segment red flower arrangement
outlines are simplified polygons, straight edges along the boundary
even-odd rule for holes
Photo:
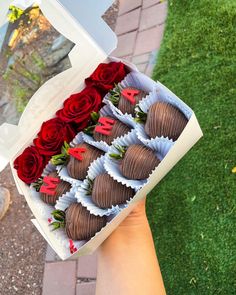
[[[14,167],[17,171],[18,175],[19,178],[27,184],[30,184],[36,180],[40,177],[46,164],[49,159],[45,157],[46,156],[40,154],[37,148],[33,146],[31,146],[26,148],[22,154],[14,161]]]
[[[127,73],[127,71],[124,64],[120,62],[112,62],[108,64],[102,63],[101,63],[91,76],[85,80],[86,85],[89,86],[94,86],[106,92],[114,88],[114,84],[117,84],[123,80]]]
[[[71,95],[64,103],[64,107],[55,114],[63,121],[68,123],[72,122],[76,123],[77,131],[81,131],[88,125],[90,118],[90,114],[93,112],[97,112],[100,110],[102,103],[102,96],[100,92],[96,88],[92,87],[87,87],[79,93]]]
[[[47,121],[42,124],[40,132],[38,133],[38,137],[33,141],[35,146],[38,150],[40,154],[48,156],[52,156],[56,154],[60,153],[62,145],[63,145],[64,141],[69,142],[75,137],[76,133],[74,129],[68,124],[64,122],[59,118],[54,118]]]
[[[52,156],[57,154],[61,151],[64,141],[69,142],[75,137],[76,133],[84,129],[89,125],[90,115],[93,112],[98,112],[102,105],[102,97],[118,83],[123,80],[128,72],[123,63],[119,62],[111,62],[107,64],[103,63],[102,62],[90,77],[85,80],[87,87],[79,93],[73,94],[65,101],[62,108],[56,114],[56,118],[51,119],[43,123],[40,131],[33,142],[35,146],[31,146],[26,148],[21,155],[16,158],[14,162],[14,167],[17,171],[18,177],[27,184],[30,184],[36,181],[41,175],[46,165]]]

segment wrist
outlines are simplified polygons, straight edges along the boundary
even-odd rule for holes
[[[101,251],[108,247],[110,247],[114,249],[126,247],[129,245],[133,246],[134,244],[139,243],[149,235],[151,235],[151,233],[149,225],[145,211],[145,207],[143,211],[139,205],[139,208],[137,207],[131,212],[113,232],[103,243],[100,248]]]
[[[144,198],[144,199],[138,202],[130,213],[122,222],[119,226],[118,229],[120,228],[124,228],[124,227],[132,229],[134,226],[135,228],[139,226],[146,225],[148,222],[146,214],[145,204],[146,202],[146,198]]]

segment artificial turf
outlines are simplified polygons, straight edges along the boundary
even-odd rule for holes
[[[232,169],[236,164],[236,90],[235,86],[236,72],[236,0],[168,0],[168,15],[164,38],[158,57],[156,66],[152,77],[160,81],[186,102],[194,111],[203,130],[204,136],[151,193],[147,201],[147,211],[166,288],[168,295],[217,294],[236,294],[236,174],[232,173]]]

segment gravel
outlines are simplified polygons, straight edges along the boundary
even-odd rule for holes
[[[113,5],[108,9],[103,18],[104,18],[104,19],[111,28],[113,30],[115,30],[115,27],[118,14],[119,8],[119,1],[115,1]]]
[[[44,260],[46,247],[46,242],[36,229],[31,222],[32,214],[24,198],[18,194],[9,166],[0,175],[0,185],[6,188],[10,191],[12,204],[5,216],[0,222],[0,295],[16,294],[17,293],[26,295],[35,294],[40,295],[41,293],[44,264]]]
[[[0,186],[0,221],[3,218],[7,211],[9,207],[10,203],[10,194],[9,190],[8,190],[5,188]]]

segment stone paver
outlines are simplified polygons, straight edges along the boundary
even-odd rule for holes
[[[43,284],[43,290],[42,295],[73,295],[75,294],[76,282],[76,262],[74,261],[69,261],[65,262],[58,262],[46,263],[45,266]]]
[[[130,11],[139,7],[141,7],[142,3],[142,0],[120,0],[119,15],[121,15]]]
[[[167,2],[162,2],[164,3],[157,4],[146,9],[143,9],[141,15],[140,27],[139,28],[140,31],[145,30],[158,25],[163,24],[166,18],[167,10]]]
[[[144,53],[146,54],[137,55],[132,58],[132,62],[136,64],[137,66],[137,64],[148,63],[150,55],[149,53]]]
[[[140,32],[138,34],[135,46],[134,54],[137,55],[138,55],[153,51],[155,49],[159,49],[160,47],[161,42],[164,30],[164,26],[162,24],[161,26],[157,26],[153,28]]]
[[[45,257],[45,261],[47,262],[51,262],[60,261],[60,258],[59,257],[51,247],[50,245],[47,245],[47,248]]]
[[[77,269],[77,277],[80,278],[96,278],[97,274],[97,253],[95,252],[94,254],[80,257],[78,260]]]
[[[156,51],[159,50],[164,31],[164,24],[167,14],[167,1],[155,0],[145,0],[141,1],[125,0],[120,0],[120,10],[116,28],[116,33],[118,36],[118,48],[111,54],[113,55],[133,62],[138,68],[142,72],[150,76],[155,65],[156,60],[151,62],[152,56],[152,52],[155,51],[154,57],[156,58]]]
[[[145,63],[141,64],[138,64],[136,65],[139,71],[143,73],[145,73],[147,66],[147,64]]]
[[[143,73],[148,76],[151,77],[152,75],[153,70],[153,66],[149,64],[146,66],[146,67],[145,71]]]
[[[122,57],[129,55],[132,55],[134,50],[137,33],[137,31],[129,33],[128,33],[124,35],[119,36],[118,38],[118,42],[119,46],[117,48],[112,54],[113,56]]]
[[[156,3],[160,3],[163,1],[159,0],[143,0],[143,3],[142,8],[144,9],[153,5],[158,4]]]
[[[127,56],[121,57],[124,59],[128,61],[132,61],[132,56],[130,55],[131,56]]]
[[[96,282],[82,282],[84,283],[80,283],[76,285],[76,295],[95,295],[96,287]]]
[[[158,52],[158,50],[153,50],[150,54],[149,62],[146,68],[144,73],[148,76],[151,77],[152,75],[153,69],[156,63]]]
[[[141,12],[141,8],[138,8],[134,10],[119,17],[117,21],[116,30],[116,34],[119,35],[136,30],[139,28],[139,23]]]

